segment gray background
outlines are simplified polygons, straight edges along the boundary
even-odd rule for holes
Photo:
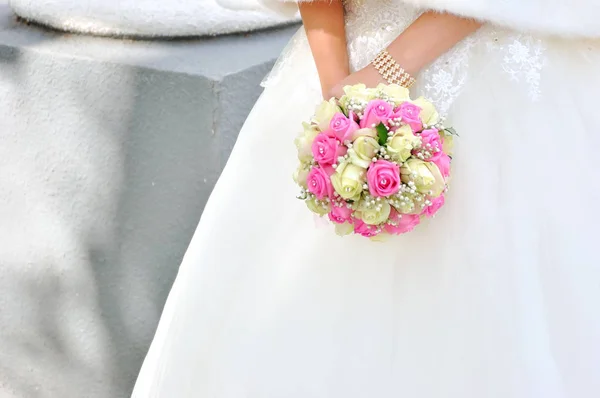
[[[128,397],[153,334],[166,296],[209,194],[229,154],[245,116],[260,93],[259,84],[296,27],[242,36],[151,43],[71,36],[18,24],[4,1],[0,0],[0,398],[61,397]]]

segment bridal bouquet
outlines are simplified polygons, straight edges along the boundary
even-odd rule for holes
[[[303,123],[304,130],[295,141],[300,165],[294,174],[294,180],[302,188],[299,196],[313,213],[328,217],[336,226],[338,235],[357,234],[371,238],[387,234],[397,235],[411,231],[425,217],[432,217],[443,204],[450,170],[453,130],[442,126],[440,118],[434,106],[423,98],[411,100],[407,89],[399,86],[382,84],[372,90],[361,84],[344,88],[345,94],[338,100],[332,99],[321,104],[310,122]]]

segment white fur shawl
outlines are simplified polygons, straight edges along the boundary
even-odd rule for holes
[[[523,31],[534,31],[565,36],[577,36],[600,37],[600,0],[396,0],[399,4],[403,3],[412,5],[419,8],[451,13],[467,17],[490,22]],[[259,0],[266,6],[282,13],[295,13],[297,0]],[[363,0],[367,1],[380,1],[378,0]]]

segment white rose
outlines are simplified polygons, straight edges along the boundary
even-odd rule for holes
[[[421,97],[413,101],[413,103],[421,108],[421,112],[420,112],[419,116],[421,120],[424,125],[430,126],[434,125],[439,122],[440,118],[438,112],[433,104],[422,97]]]
[[[378,225],[388,220],[391,212],[391,207],[388,202],[383,201],[375,204],[371,207],[365,207],[359,208],[356,212],[356,216],[362,220],[365,224],[372,225]]]
[[[347,200],[356,200],[360,199],[365,181],[366,170],[349,162],[343,162],[337,166],[336,171],[331,177],[332,184],[336,192],[343,198]]]
[[[429,162],[414,158],[411,158],[401,166],[401,178],[404,183],[407,183],[411,181],[415,184],[416,190],[420,193],[429,195],[433,197],[439,196],[445,188],[445,181],[438,167],[433,162]]]
[[[419,145],[420,139],[414,135],[410,126],[404,125],[393,133],[393,134],[387,145],[387,152],[391,157],[395,161],[405,162],[411,155],[413,149]]]
[[[377,153],[380,148],[378,141],[374,138],[366,136],[361,136],[356,139],[353,143],[351,148],[348,150],[348,154],[352,163],[363,168],[368,168],[371,163],[373,158]]]
[[[397,105],[403,102],[410,100],[409,90],[406,88],[396,84],[379,84],[376,89],[377,91],[381,92],[386,95],[389,99]]]
[[[322,216],[330,212],[330,205],[327,203],[322,201],[318,201],[317,199],[313,197],[314,198],[308,199],[305,202],[310,211],[320,216]]]
[[[376,98],[377,94],[375,89],[368,88],[363,84],[357,84],[355,85],[348,85],[343,88],[345,94],[340,98],[340,103],[347,109],[350,100],[360,101],[365,103],[365,104],[371,100]]]
[[[335,114],[342,111],[340,107],[337,104],[336,100],[333,98],[328,101],[323,101],[317,108],[315,112],[314,118],[321,132],[328,129],[330,124],[331,120]]]
[[[300,186],[306,189],[307,187],[307,179],[310,169],[304,166],[305,165],[300,165],[294,173],[293,176],[293,180]]]
[[[312,149],[312,145],[315,138],[319,133],[317,126],[304,122],[303,124],[304,130],[294,141],[298,151],[298,158],[301,162],[305,163],[310,162],[313,158]]]
[[[346,223],[339,224],[335,224],[335,231],[337,235],[342,236],[348,235],[352,233],[354,230],[354,226],[350,223],[348,222],[344,222]]]

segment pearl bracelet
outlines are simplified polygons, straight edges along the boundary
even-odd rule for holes
[[[415,83],[415,79],[401,67],[384,48],[371,63],[375,68],[388,83],[389,84],[396,84],[404,87],[409,88]]]

